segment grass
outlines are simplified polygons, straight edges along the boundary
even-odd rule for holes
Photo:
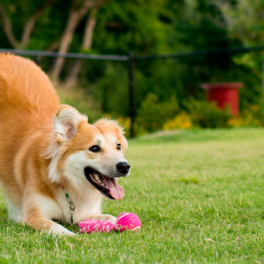
[[[163,136],[154,138],[145,136],[135,140],[130,141],[127,156],[132,166],[132,172],[130,177],[121,181],[125,191],[125,198],[119,202],[105,201],[103,205],[104,211],[115,215],[128,211],[136,213],[142,219],[142,230],[136,234],[131,232],[106,234],[78,235],[74,237],[53,237],[43,233],[36,232],[29,227],[25,227],[7,222],[7,215],[3,200],[0,197],[0,230],[1,234],[0,245],[0,263],[160,263],[264,263],[264,194],[264,129],[233,129],[231,130],[208,130],[186,131],[172,135]],[[79,231],[76,227],[68,226],[70,230]]]

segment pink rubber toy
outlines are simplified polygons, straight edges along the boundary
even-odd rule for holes
[[[117,217],[116,224],[120,232],[122,232],[126,230],[138,231],[141,227],[141,222],[138,216],[132,213],[122,213]]]
[[[135,214],[131,213],[123,213],[118,216],[118,217],[115,224],[112,223],[108,221],[96,220],[91,219],[87,219],[82,222],[79,223],[80,231],[82,233],[86,233],[90,234],[91,233],[101,232],[106,232],[108,233],[112,231],[117,231],[122,232],[126,230],[130,230],[135,231],[139,230],[141,227],[141,222],[139,218]]]

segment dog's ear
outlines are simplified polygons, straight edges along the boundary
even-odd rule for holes
[[[61,105],[58,109],[55,115],[53,120],[54,124],[55,133],[58,137],[64,141],[65,140],[69,140],[73,138],[77,132],[78,124],[83,120],[87,121],[87,117],[86,117],[82,115],[74,108],[68,105]]]

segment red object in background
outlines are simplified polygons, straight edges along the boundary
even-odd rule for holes
[[[239,103],[238,98],[239,100],[238,88],[242,87],[245,85],[242,83],[207,83],[205,84],[201,84],[200,87],[206,90],[206,94],[207,102],[212,102],[212,101],[216,102],[217,106],[222,109],[224,109],[226,105],[230,106],[231,113],[235,116],[237,116],[239,111]]]

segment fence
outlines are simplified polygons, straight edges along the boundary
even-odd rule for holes
[[[129,115],[131,122],[130,133],[131,137],[135,137],[135,130],[134,128],[136,112],[135,105],[135,88],[134,73],[135,65],[137,61],[147,60],[168,59],[178,59],[191,57],[202,56],[226,54],[244,53],[251,52],[255,52],[264,50],[264,46],[257,46],[253,47],[237,48],[227,49],[205,50],[200,51],[176,53],[170,54],[157,55],[137,56],[134,55],[134,52],[130,51],[127,55],[105,55],[93,54],[71,53],[64,53],[41,51],[20,50],[6,49],[0,49],[0,53],[6,52],[23,56],[32,56],[37,63],[39,57],[61,57],[74,59],[95,60],[113,61],[126,62],[127,64],[129,85],[128,83],[129,91]],[[262,94],[264,101],[264,77],[263,77]],[[264,63],[263,65],[263,76],[264,76]]]

